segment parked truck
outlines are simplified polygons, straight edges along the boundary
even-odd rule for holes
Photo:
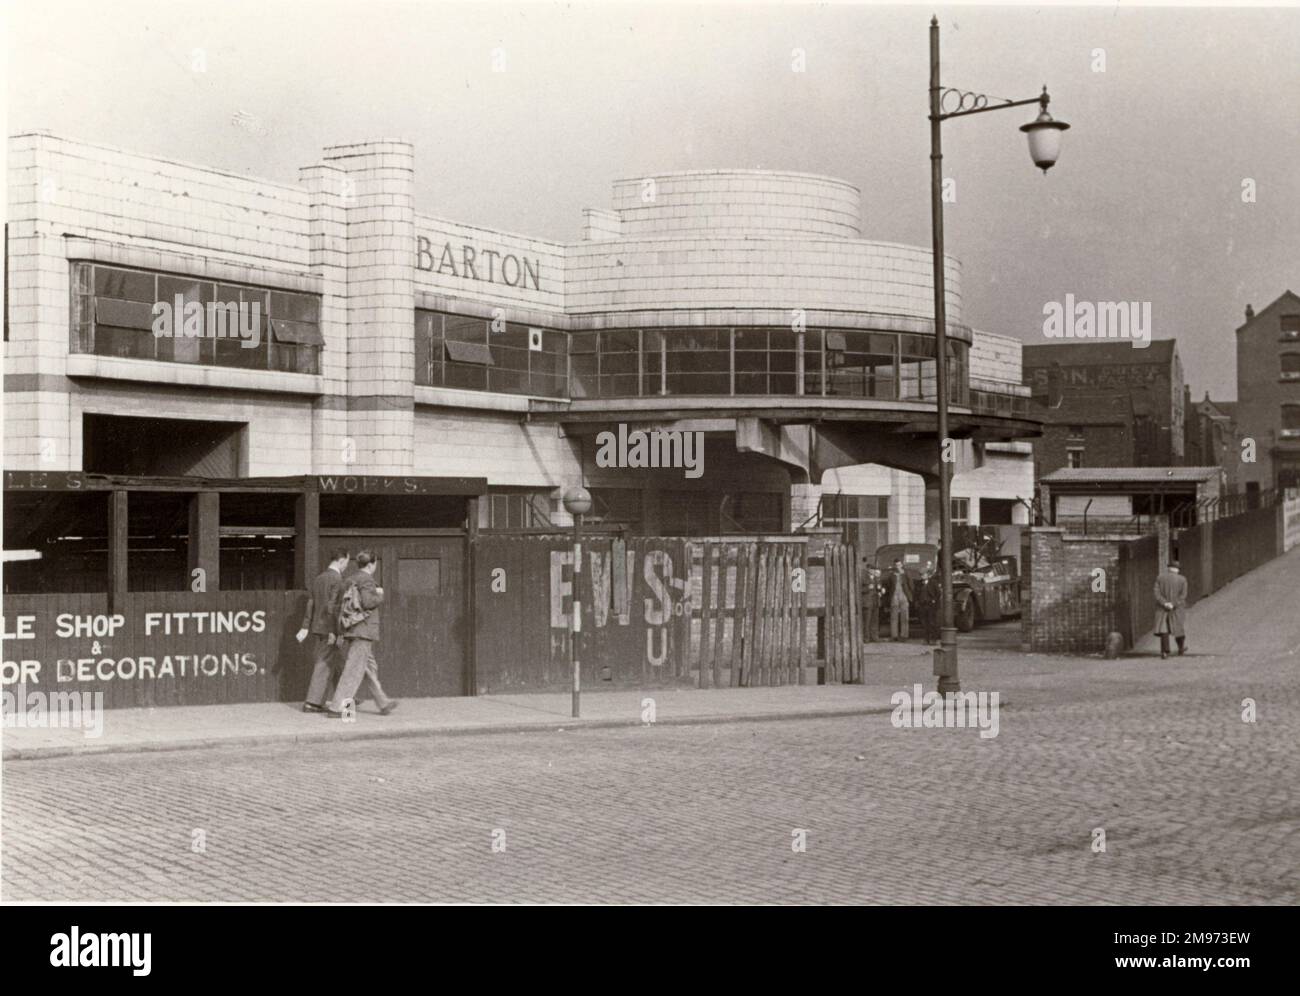
[[[961,632],[969,632],[978,624],[1020,616],[1021,610],[1020,578],[1017,559],[1013,556],[989,555],[988,547],[970,546],[959,550],[953,561],[954,623]],[[884,544],[875,551],[874,563],[883,580],[891,570],[894,559],[900,559],[914,586],[918,584],[927,563],[938,573],[939,567],[939,549],[935,544],[923,543]],[[882,617],[888,619],[889,606],[882,597],[881,604]],[[913,601],[911,617],[916,618],[916,605]]]

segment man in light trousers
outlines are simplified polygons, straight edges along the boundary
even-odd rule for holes
[[[886,591],[889,601],[891,639],[896,641],[900,639],[905,640],[909,639],[909,620],[910,604],[913,599],[913,588],[911,580],[905,570],[901,559],[894,559],[891,573],[886,582]]]
[[[362,550],[356,557],[358,569],[344,584],[343,607],[348,604],[347,589],[355,584],[363,616],[345,626],[346,618],[339,619],[346,663],[333,697],[327,706],[329,716],[339,718],[346,710],[355,712],[355,695],[364,680],[381,714],[388,716],[399,704],[385,694],[379,681],[373,645],[380,639],[380,619],[379,608],[384,598],[383,589],[374,582],[377,559],[372,551]]]

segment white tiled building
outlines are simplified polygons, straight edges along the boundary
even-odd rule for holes
[[[786,530],[816,516],[822,492],[884,498],[889,540],[915,540],[933,531],[935,367],[929,249],[863,239],[858,189],[840,180],[804,174],[744,171],[674,173],[615,181],[612,208],[585,211],[581,242],[552,242],[448,220],[416,210],[414,148],[399,139],[333,146],[288,185],[30,132],[9,139],[4,469],[237,477],[330,474],[486,477],[491,498],[480,512],[483,527],[565,523],[558,497],[568,485],[585,482],[597,496],[596,519],[650,533]],[[946,261],[954,435],[963,440],[953,489],[972,523],[1032,493],[1031,435],[1017,341],[963,326],[959,263]],[[596,434],[619,426],[705,432],[705,473],[596,466]],[[259,344],[154,335],[155,304],[174,299],[185,305],[260,308]]]

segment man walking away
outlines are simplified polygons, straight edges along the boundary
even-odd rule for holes
[[[384,598],[383,589],[375,584],[374,577],[377,561],[373,551],[363,550],[356,555],[358,570],[347,579],[340,608],[339,627],[344,642],[345,666],[333,698],[327,705],[328,715],[336,718],[341,716],[345,707],[355,708],[355,696],[363,680],[368,684],[369,693],[376,703],[382,716],[390,714],[399,704],[384,693],[378,677],[374,648],[380,637],[380,619],[379,608]]]
[[[923,625],[924,641],[928,644],[937,644],[939,640],[939,629],[938,614],[940,598],[940,588],[932,565],[927,563],[916,594],[919,615]]]
[[[863,568],[862,593],[862,602],[865,624],[864,628],[866,642],[877,642],[879,638],[880,593],[879,572],[869,563],[864,562]]]
[[[1167,569],[1158,576],[1154,586],[1154,594],[1156,602],[1155,623],[1155,633],[1160,637],[1161,659],[1167,659],[1169,651],[1169,635],[1175,636],[1179,655],[1186,653],[1184,622],[1187,588],[1187,580],[1180,572],[1178,561],[1171,561]]]
[[[325,702],[338,677],[341,662],[335,652],[339,650],[337,624],[343,588],[343,574],[351,555],[345,548],[336,548],[330,551],[330,564],[311,583],[307,605],[301,628],[297,635],[298,642],[303,642],[310,633],[312,639],[313,669],[306,698],[302,708],[303,712],[323,712]]]
[[[902,560],[896,558],[893,562],[891,573],[886,583],[886,593],[889,600],[890,612],[890,625],[891,639],[895,641],[901,639],[905,640],[909,638],[909,619],[910,605],[913,599],[913,585],[902,565]]]

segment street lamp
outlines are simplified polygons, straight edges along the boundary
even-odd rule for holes
[[[572,718],[580,718],[580,659],[578,644],[581,631],[581,597],[580,588],[582,575],[581,518],[592,509],[592,498],[590,492],[582,486],[575,486],[566,490],[562,499],[564,507],[573,519],[573,583],[569,646],[572,680]]]
[[[1032,161],[1045,173],[1059,158],[1061,134],[1070,125],[1053,119],[1047,110],[1050,99],[1045,85],[1040,97],[1017,101],[995,98],[991,105],[988,95],[940,87],[939,22],[934,15],[930,25],[930,96],[932,245],[937,379],[937,437],[939,452],[942,617],[940,646],[934,653],[934,673],[938,678],[937,690],[942,694],[960,691],[952,582],[951,462],[944,458],[948,436],[948,401],[946,311],[944,277],[941,123],[950,118],[1038,103],[1041,111],[1036,119],[1020,128],[1027,135]],[[945,110],[945,101],[957,100],[951,110]]]

